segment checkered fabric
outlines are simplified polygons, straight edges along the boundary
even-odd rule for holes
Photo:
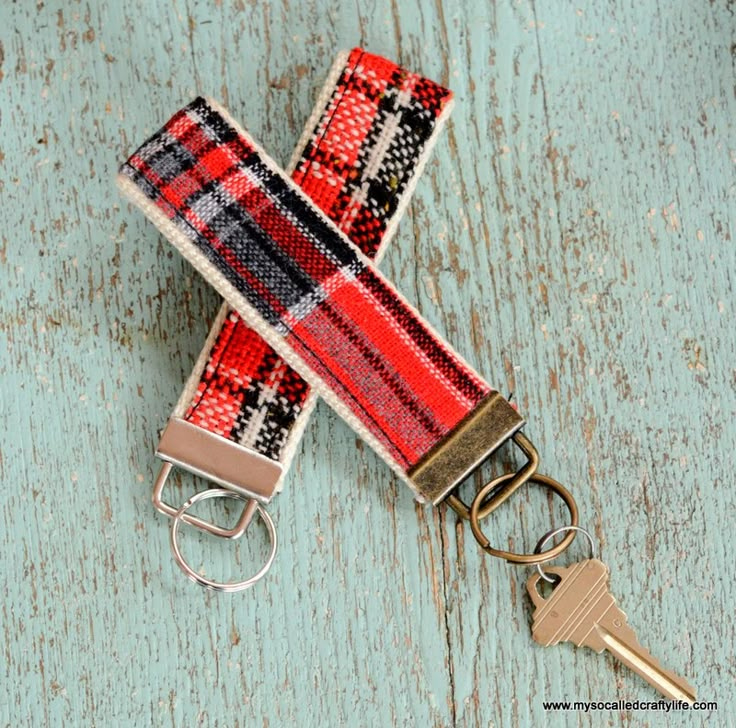
[[[121,167],[120,187],[256,331],[313,386],[316,391],[409,483],[405,473],[464,419],[492,390],[432,329],[377,270],[368,258],[289,180],[235,121],[214,102],[199,98],[179,112]]]
[[[381,255],[394,231],[439,132],[452,107],[452,92],[431,81],[408,71],[388,60],[358,48],[337,56],[289,166],[293,178],[312,200],[352,241],[373,258]],[[281,462],[286,473],[316,399],[305,382],[278,354],[225,303],[219,314],[173,415]]]

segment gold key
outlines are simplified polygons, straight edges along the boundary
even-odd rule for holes
[[[545,647],[568,641],[578,646],[587,646],[599,653],[606,649],[666,697],[690,703],[695,702],[695,691],[685,680],[666,670],[640,645],[632,628],[628,625],[626,614],[617,606],[614,598],[608,590],[609,568],[599,560],[592,558],[564,568],[556,567],[546,568],[544,572],[560,577],[549,598],[543,598],[536,587],[541,575],[535,572],[527,581],[527,589],[536,608],[533,615],[532,632],[533,639]]]

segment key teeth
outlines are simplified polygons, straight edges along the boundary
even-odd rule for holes
[[[668,698],[691,703],[695,701],[695,690],[685,680],[668,670],[641,645],[634,629],[629,623],[627,614],[619,607],[608,587],[609,569],[595,558],[563,568],[551,568],[546,570],[560,576],[561,580],[548,599],[543,599],[536,589],[539,576],[534,574],[526,583],[535,606],[531,627],[534,642],[546,647],[565,641],[592,649],[599,654],[605,650]]]
[[[695,701],[696,694],[694,688],[685,680],[673,672],[664,668],[659,660],[647,649],[642,646],[634,630],[628,623],[623,612],[618,610],[623,617],[620,628],[615,626],[615,620],[611,620],[614,631],[602,624],[596,625],[605,649],[615,658],[641,677],[649,684],[662,694],[674,700],[681,700],[691,703]],[[657,679],[657,674],[664,678],[674,687],[675,691],[670,690]],[[622,630],[627,634],[621,635]]]

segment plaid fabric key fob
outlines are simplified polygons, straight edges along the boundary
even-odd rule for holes
[[[233,119],[214,102],[199,98],[179,112],[121,167],[120,187],[138,205],[249,325],[323,397],[414,491],[418,499],[441,502],[484,460],[523,426],[523,418],[432,329],[380,273],[360,249],[287,177]]]
[[[428,157],[453,105],[451,91],[378,55],[357,48],[337,56],[288,166],[292,179],[324,214],[366,255],[379,260],[394,233]],[[153,496],[157,509],[172,517],[176,509],[163,501],[162,489],[172,464],[263,501],[280,490],[317,397],[302,377],[252,328],[226,302],[219,313],[156,451],[165,462]],[[172,161],[164,148],[146,163],[151,175],[164,179],[174,175],[182,182],[187,169],[196,176],[196,151],[187,149],[187,139],[182,139],[178,172],[163,169]]]

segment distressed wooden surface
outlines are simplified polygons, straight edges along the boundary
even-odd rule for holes
[[[720,700],[716,724],[732,723],[734,684],[734,472],[736,389],[734,318],[734,139],[733,8],[728,2],[421,2],[132,2],[51,0],[0,5],[0,226],[2,422],[0,436],[0,567],[2,571],[0,725],[422,726],[663,725],[660,713],[544,714],[543,699],[656,699],[656,693],[607,657],[565,647],[542,651],[531,643],[524,571],[488,557],[445,509],[422,509],[324,405],[316,411],[286,491],[272,508],[283,544],[271,575],[248,594],[213,596],[184,581],[169,555],[167,523],[150,506],[154,446],[217,309],[217,298],[138,213],[121,202],[112,180],[118,161],[199,90],[221,99],[278,160],[287,160],[336,50],[360,43],[452,86],[459,102],[383,267],[413,302],[492,381],[519,401],[547,471],[570,485],[611,569],[613,589],[642,638],[667,665],[691,678],[702,698]],[[495,515],[487,527],[495,543],[527,548],[564,513],[542,493],[530,487]],[[266,547],[253,536],[235,562],[232,547],[187,534],[187,551],[220,577],[242,574]],[[668,725],[698,724],[704,716],[678,715]],[[195,487],[186,480],[177,499]]]

